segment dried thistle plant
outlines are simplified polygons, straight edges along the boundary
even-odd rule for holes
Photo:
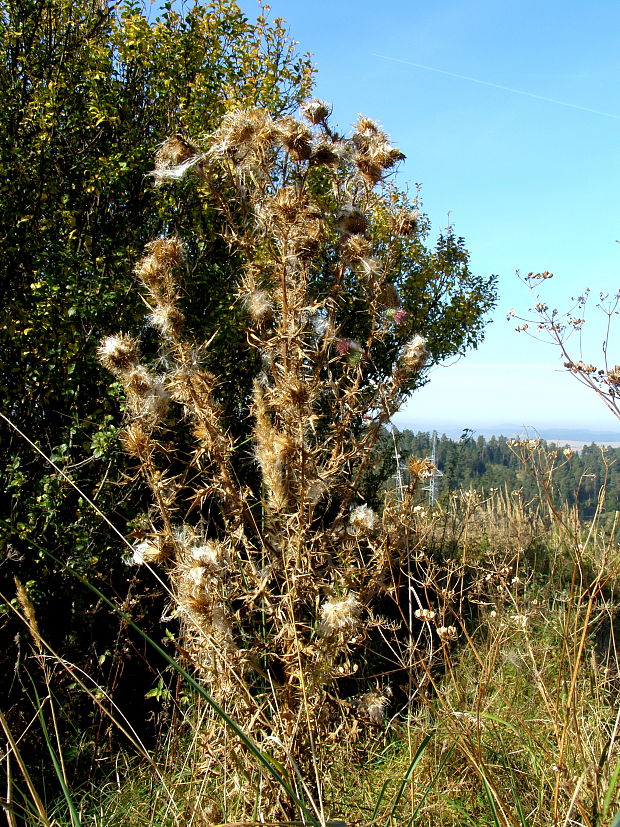
[[[186,331],[177,277],[183,258],[183,244],[177,237],[153,240],[135,271],[141,282],[151,324],[160,333],[166,371],[156,376],[142,361],[137,340],[123,334],[109,337],[99,347],[100,360],[122,383],[128,398],[125,444],[154,495],[151,538],[135,546],[134,562],[162,566],[167,572],[184,650],[218,701],[235,714],[259,744],[276,743],[291,776],[301,771],[308,787],[320,793],[319,771],[323,742],[356,717],[376,727],[386,718],[390,692],[360,684],[358,695],[342,697],[342,678],[364,673],[364,644],[372,627],[389,637],[396,625],[374,613],[377,605],[391,596],[397,606],[402,583],[410,583],[419,522],[411,492],[377,515],[357,494],[381,431],[420,377],[429,356],[424,338],[408,331],[389,269],[416,230],[419,215],[378,186],[402,156],[375,122],[360,117],[351,140],[342,139],[328,124],[329,106],[314,100],[302,109],[309,124],[289,116],[274,121],[264,110],[232,111],[200,147],[176,135],[159,148],[154,175],[159,184],[193,173],[223,218],[226,237],[245,262],[237,292],[248,313],[247,344],[261,355],[262,369],[253,384],[249,430],[258,483],[239,470],[247,462],[248,446],[233,441],[217,400],[218,378],[202,368],[199,346]],[[408,612],[398,609],[410,640],[403,656],[410,683],[427,671],[434,652],[425,595]],[[221,771],[224,785],[242,785],[236,749],[212,737],[207,751],[213,772]],[[191,447],[174,450],[167,422],[187,427]],[[437,614],[442,645],[454,637],[449,618]],[[391,358],[392,372],[385,377],[373,361],[378,352]],[[271,809],[276,814],[281,803],[272,789]]]

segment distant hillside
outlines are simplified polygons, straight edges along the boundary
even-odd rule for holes
[[[463,439],[452,439],[444,434],[436,440],[437,466],[443,475],[438,481],[438,492],[440,496],[452,490],[463,488],[489,489],[506,487],[510,490],[520,490],[527,499],[539,498],[540,492],[534,476],[527,471],[509,444],[511,440],[505,436],[487,438],[466,432]],[[556,443],[543,440],[542,446],[547,451],[558,450],[551,494],[557,504],[565,502],[577,505],[582,518],[590,518],[595,513],[600,489],[606,480],[604,510],[610,512],[620,509],[620,447],[603,447],[590,443],[568,455],[563,450],[567,441],[560,438]],[[432,435],[427,432],[414,433],[406,429],[398,435],[398,446],[403,466],[409,456],[430,457],[433,449]]]

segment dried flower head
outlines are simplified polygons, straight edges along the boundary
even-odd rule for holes
[[[620,387],[620,365],[615,365],[612,369],[606,372],[606,379],[608,383],[614,387]]]
[[[129,397],[129,403],[135,414],[151,422],[156,422],[165,417],[169,405],[170,395],[162,380],[151,373],[141,365],[138,365],[123,376],[123,381]]]
[[[429,355],[426,345],[426,340],[421,335],[417,334],[405,345],[401,359],[402,367],[411,373],[417,372],[424,366],[428,359]]]
[[[142,565],[161,560],[163,556],[160,544],[155,540],[148,539],[134,545],[131,561],[134,565]]]
[[[176,236],[158,238],[146,245],[147,252],[154,256],[157,261],[161,266],[171,268],[177,266],[182,262],[184,255],[184,246],[180,238]]]
[[[418,619],[424,622],[428,622],[434,619],[436,614],[434,610],[430,609],[418,609],[414,612],[414,616]]]
[[[188,140],[178,132],[164,141],[157,150],[155,157],[155,165],[161,167],[165,166],[172,167],[182,164],[198,154],[198,149],[196,145]]]
[[[131,335],[121,333],[120,335],[106,337],[102,342],[97,351],[98,357],[102,364],[115,375],[120,376],[127,373],[137,366],[140,354],[137,341]]]
[[[361,717],[367,719],[374,725],[379,726],[384,723],[385,711],[389,703],[389,698],[384,694],[377,692],[368,692],[361,696],[358,701],[358,711]]]
[[[402,236],[407,237],[414,235],[419,230],[420,214],[416,211],[410,211],[404,210],[395,215],[395,221],[394,228],[397,233]]]
[[[191,547],[191,559],[193,564],[201,566],[207,571],[212,572],[220,571],[224,567],[225,561],[225,554],[221,545],[215,541],[207,540],[204,544],[197,546]]]
[[[307,118],[312,124],[317,125],[326,120],[331,115],[331,106],[324,101],[317,99],[313,99],[302,104],[301,109],[303,116]]]
[[[358,264],[360,260],[371,258],[373,249],[371,242],[362,235],[356,234],[352,235],[346,235],[342,240],[340,246],[340,256],[343,263],[349,265],[353,265]]]
[[[358,208],[351,204],[344,204],[336,215],[335,221],[337,229],[344,233],[351,234],[363,234],[366,230],[368,226],[368,220],[362,211]]]
[[[441,626],[437,627],[437,633],[439,637],[442,642],[449,642],[453,641],[457,639],[458,635],[456,627],[451,625],[449,626]]]
[[[274,308],[272,300],[268,292],[258,288],[245,296],[245,305],[249,314],[258,325],[266,324],[274,319]]]
[[[155,156],[155,168],[150,174],[156,181],[158,185],[167,181],[181,180],[189,170],[195,167],[199,168],[204,156],[200,154],[196,145],[184,138],[181,134],[177,133],[164,141],[160,146]]]
[[[359,170],[369,183],[373,185],[381,179],[383,172],[405,157],[397,148],[391,145],[387,136],[379,127],[377,123],[365,117],[360,116],[356,125],[356,130],[353,135],[352,141],[357,150],[354,159]]]
[[[429,479],[434,475],[437,470],[435,466],[430,459],[421,459],[411,455],[407,463],[407,468],[411,476],[413,485],[419,480]]]
[[[363,607],[354,595],[350,594],[342,600],[327,601],[321,606],[319,628],[321,634],[328,637],[340,634],[349,635],[355,633],[359,626],[360,617]]]
[[[126,429],[122,435],[122,443],[126,451],[132,456],[144,460],[148,458],[153,446],[148,429],[144,427],[144,424],[139,422],[132,422]]]
[[[338,142],[334,142],[330,140],[322,140],[313,145],[312,153],[310,159],[312,164],[318,166],[323,166],[338,167],[343,159],[343,151],[342,147]]]
[[[184,315],[178,308],[172,305],[156,305],[148,317],[150,324],[166,335],[177,335],[181,333],[184,321]]]
[[[285,116],[276,121],[277,138],[294,159],[301,161],[308,160],[312,154],[312,140],[313,136],[311,130],[304,124],[292,116]]]
[[[256,161],[264,161],[272,147],[276,136],[276,130],[273,120],[267,111],[259,109],[249,109],[247,110],[235,110],[224,115],[219,128],[211,136],[211,146],[209,150],[209,156],[218,159],[230,158],[234,163],[241,164]]]
[[[352,508],[349,517],[349,521],[348,532],[355,535],[360,534],[369,534],[375,531],[379,525],[379,519],[376,513],[368,505],[364,504]]]

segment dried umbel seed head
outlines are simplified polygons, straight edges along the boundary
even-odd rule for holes
[[[420,335],[416,335],[405,345],[401,359],[402,367],[409,372],[414,373],[420,370],[426,363],[429,357],[429,353],[426,346],[426,340]]]
[[[606,379],[608,383],[614,387],[620,387],[620,365],[615,365],[612,369],[606,372]]]
[[[456,627],[451,625],[449,626],[441,626],[437,627],[437,633],[441,641],[445,643],[453,641],[457,639],[458,633]]]
[[[370,534],[377,530],[379,523],[379,519],[376,513],[367,505],[363,504],[352,509],[349,518],[348,532],[355,535],[362,534]]]
[[[308,160],[312,154],[312,132],[307,126],[291,116],[285,116],[276,121],[277,138],[294,159],[301,161]]]
[[[352,634],[358,629],[362,610],[362,606],[355,596],[351,594],[341,600],[326,601],[321,607],[320,614],[319,631],[323,636],[328,637],[343,634]]]
[[[430,609],[418,609],[414,612],[414,616],[419,620],[424,622],[428,622],[434,619],[436,614],[434,610]]]
[[[249,314],[258,325],[266,324],[274,319],[274,305],[268,292],[258,288],[245,296],[245,305]]]
[[[313,99],[302,104],[301,109],[303,116],[307,118],[312,124],[317,125],[326,120],[331,115],[331,108],[329,104],[319,99]]]
[[[358,208],[351,204],[345,204],[337,214],[335,220],[337,229],[344,233],[352,235],[357,234],[363,234],[366,230],[368,226],[368,220],[362,211]]]
[[[106,337],[102,342],[97,351],[98,357],[102,364],[115,375],[121,376],[129,372],[137,366],[140,354],[137,341],[133,337],[122,333],[118,335]]]

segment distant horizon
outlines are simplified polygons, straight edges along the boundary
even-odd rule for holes
[[[620,425],[616,428],[604,428],[563,425],[526,426],[515,423],[505,423],[466,424],[466,420],[460,421],[446,421],[416,420],[406,415],[396,415],[392,421],[398,431],[408,430],[414,432],[431,433],[435,430],[440,437],[443,433],[450,438],[459,437],[465,431],[471,431],[473,437],[482,436],[487,437],[491,436],[513,438],[518,435],[534,438],[539,437],[547,441],[560,441],[586,443],[620,443]]]

